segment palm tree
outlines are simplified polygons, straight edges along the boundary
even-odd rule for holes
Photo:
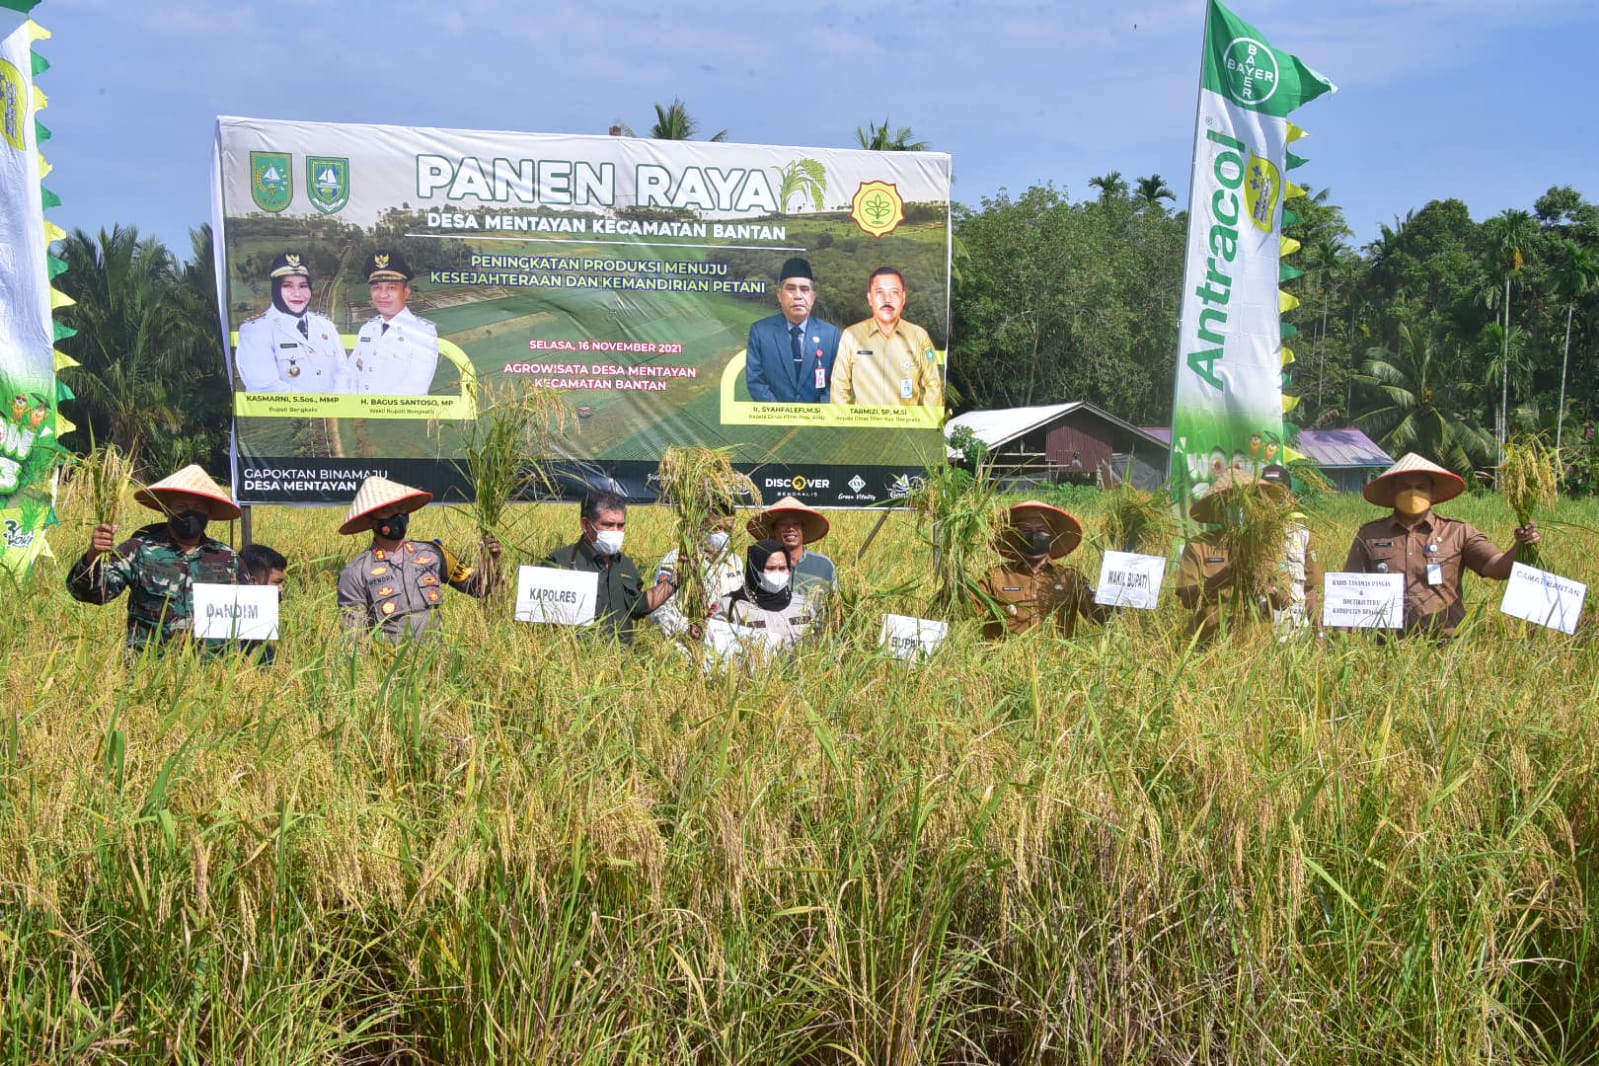
[[[674,140],[692,140],[699,129],[698,122],[688,113],[685,103],[679,98],[674,98],[670,105],[655,104],[656,120],[650,129],[648,136],[653,139]],[[714,142],[722,142],[726,140],[729,131],[723,129],[707,139]]]
[[[62,316],[78,333],[60,344],[79,364],[62,372],[76,396],[77,420],[124,451],[145,444],[151,460],[165,466],[205,432],[208,413],[225,419],[227,398],[209,259],[198,259],[211,240],[208,227],[194,234],[197,262],[182,266],[158,238],[141,238],[134,227],[117,227],[93,237],[78,229],[62,243],[62,257],[69,267],[56,284],[76,302]]]
[[[1175,200],[1175,193],[1158,173],[1136,179],[1134,198],[1144,207],[1159,208],[1162,200]]]
[[[1111,171],[1104,175],[1089,178],[1088,185],[1099,189],[1101,202],[1124,198],[1128,191],[1128,184],[1122,177],[1120,171]]]
[[[1599,257],[1591,250],[1568,240],[1562,243],[1563,256],[1551,279],[1554,292],[1566,301],[1566,319],[1562,359],[1561,380],[1557,413],[1556,451],[1561,448],[1569,351],[1574,311],[1578,301],[1599,286]]]
[[[1398,351],[1375,347],[1367,350],[1362,372],[1351,376],[1354,382],[1378,393],[1380,405],[1353,419],[1358,427],[1373,434],[1392,455],[1413,451],[1467,477],[1476,463],[1486,460],[1493,447],[1493,439],[1477,425],[1470,413],[1469,395],[1461,376],[1436,355],[1429,336],[1410,323],[1400,323]]]
[[[886,116],[884,122],[880,125],[869,121],[866,127],[855,130],[860,148],[877,151],[928,151],[931,146],[930,142],[914,140],[911,128],[907,126],[892,128]]]
[[[1529,211],[1508,209],[1485,224],[1490,242],[1489,277],[1503,280],[1503,298],[1499,298],[1497,288],[1488,290],[1485,301],[1491,309],[1497,303],[1502,311],[1502,339],[1504,346],[1500,362],[1502,384],[1497,430],[1499,463],[1503,463],[1505,442],[1508,434],[1509,402],[1508,382],[1511,302],[1510,297],[1512,281],[1518,279],[1525,262],[1525,249],[1538,232],[1537,221]]]

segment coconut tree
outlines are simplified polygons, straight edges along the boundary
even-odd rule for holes
[[[1355,383],[1377,396],[1377,405],[1354,419],[1356,426],[1372,434],[1392,455],[1413,451],[1468,477],[1475,464],[1486,461],[1493,451],[1494,439],[1477,425],[1472,415],[1469,388],[1459,371],[1438,355],[1430,337],[1421,329],[1407,322],[1399,325],[1399,343],[1394,350],[1378,347],[1368,349],[1360,373],[1351,376]]]
[[[1119,171],[1111,171],[1104,175],[1093,177],[1088,180],[1088,185],[1100,189],[1100,201],[1104,202],[1124,198],[1127,194],[1129,188],[1128,184]]]
[[[1599,258],[1592,250],[1568,240],[1561,243],[1562,254],[1551,279],[1554,294],[1566,302],[1566,313],[1555,445],[1557,451],[1561,447],[1569,354],[1573,317],[1577,303],[1589,293],[1599,287]]]
[[[876,151],[927,151],[932,147],[929,141],[915,140],[910,126],[891,127],[889,120],[886,116],[883,124],[877,124],[869,121],[865,128],[858,127],[856,131],[857,140],[861,148]]]
[[[1503,462],[1509,415],[1509,391],[1511,291],[1512,283],[1519,280],[1525,261],[1525,251],[1538,233],[1538,223],[1530,212],[1517,209],[1508,209],[1485,224],[1489,245],[1487,273],[1492,285],[1484,290],[1484,302],[1492,309],[1496,307],[1501,311],[1501,337],[1504,347],[1500,359],[1501,393],[1496,430],[1498,445],[1498,462]],[[1503,288],[1501,297],[1498,284],[1501,280]]]
[[[667,140],[692,140],[699,131],[699,124],[689,113],[684,102],[679,98],[674,98],[670,105],[655,104],[656,119],[648,134],[649,138]],[[729,132],[724,129],[706,139],[715,142],[724,142]]]
[[[1158,173],[1136,179],[1134,197],[1142,206],[1149,208],[1160,208],[1162,200],[1175,201],[1175,193]]]

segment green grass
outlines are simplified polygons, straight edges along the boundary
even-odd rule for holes
[[[1591,627],[1568,639],[1498,617],[1496,585],[1467,579],[1473,620],[1450,647],[1344,638],[1279,645],[1260,632],[1204,650],[1187,647],[1175,599],[1066,643],[1038,634],[989,647],[965,621],[929,667],[908,670],[872,649],[881,613],[926,611],[931,554],[908,515],[893,517],[860,566],[854,559],[875,515],[838,512],[828,542],[854,609],[839,633],[765,674],[708,677],[653,636],[626,652],[492,616],[464,596],[447,603],[447,640],[404,657],[376,647],[353,653],[336,632],[332,580],[358,543],[335,535],[336,510],[258,509],[256,536],[285,550],[293,566],[279,663],[266,670],[176,656],[124,662],[121,609],[73,604],[60,586],[66,560],[86,542],[88,515],[68,513],[52,540],[62,558],[7,590],[0,626],[0,1057],[9,1062],[342,1063],[1599,1063],[1599,780],[1595,766],[1599,654]],[[574,507],[518,507],[508,543],[521,559],[575,534]],[[1591,535],[1547,525],[1546,565],[1584,581],[1599,579]],[[1368,505],[1335,498],[1313,508],[1313,527],[1333,569]],[[627,549],[646,567],[673,541],[664,511],[632,512]],[[1498,499],[1475,497],[1443,507],[1505,543],[1513,520]],[[419,536],[470,537],[470,515],[429,508],[412,521]],[[1083,505],[1090,544],[1070,561],[1095,571],[1101,515]],[[1599,530],[1599,506],[1562,503],[1554,516]]]

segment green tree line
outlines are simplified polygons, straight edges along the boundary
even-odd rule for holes
[[[1435,200],[1381,228],[1378,237],[1361,248],[1327,189],[1289,204],[1299,218],[1287,230],[1303,247],[1285,261],[1304,273],[1284,284],[1301,302],[1285,319],[1297,328],[1288,391],[1301,399],[1290,420],[1301,427],[1359,425],[1395,453],[1413,449],[1463,471],[1492,466],[1506,436],[1538,431],[1572,449],[1579,483],[1590,483],[1585,456],[1599,408],[1599,208],[1570,186],[1553,186],[1531,205],[1476,222],[1460,200]],[[1050,184],[954,207],[955,247],[950,378],[961,409],[1089,400],[1137,424],[1168,424],[1177,344],[1186,218],[1159,174],[1128,181],[1114,170],[1089,182],[1095,194],[1078,202]],[[61,344],[82,365],[64,373],[76,395],[67,415],[86,429],[73,444],[86,449],[89,435],[127,447],[137,440],[153,468],[200,460],[220,467],[227,443],[229,398],[212,275],[210,227],[194,229],[187,258],[127,225],[93,234],[77,230],[62,245],[69,268],[58,284],[77,303],[60,314],[79,333]]]

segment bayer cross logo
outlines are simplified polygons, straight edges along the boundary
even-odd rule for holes
[[[847,484],[850,489],[855,493],[860,493],[866,484],[865,480],[857,473]]]
[[[1279,85],[1279,70],[1275,54],[1267,44],[1251,38],[1242,37],[1232,40],[1224,51],[1222,79],[1228,94],[1239,103],[1247,105],[1259,105],[1271,98]]]

